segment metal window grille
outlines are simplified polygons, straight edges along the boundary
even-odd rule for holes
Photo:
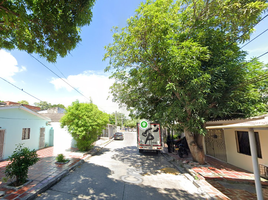
[[[30,139],[30,128],[23,128],[22,131],[22,140],[29,139]]]
[[[268,166],[261,164],[259,164],[260,172],[260,176],[264,178],[268,178]]]

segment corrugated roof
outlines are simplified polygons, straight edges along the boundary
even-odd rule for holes
[[[40,114],[36,112],[35,111],[21,105],[17,106],[19,105],[8,105],[10,106],[4,105],[6,106],[0,106],[0,110],[11,109],[21,109],[36,116],[48,121],[50,121],[50,118],[48,118],[44,116],[43,116]]]
[[[239,123],[230,124],[226,125],[210,126],[206,126],[207,129],[211,129],[226,128],[268,128],[268,117],[265,117],[267,118],[257,120],[247,121]]]

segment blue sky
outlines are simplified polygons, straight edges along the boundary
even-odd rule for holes
[[[86,96],[91,98],[96,105],[102,110],[109,113],[116,111],[121,112],[125,112],[123,108],[118,108],[117,104],[112,102],[110,98],[107,100],[109,89],[114,80],[108,78],[109,74],[104,72],[107,62],[102,61],[105,53],[104,47],[113,41],[111,30],[113,26],[124,27],[128,18],[134,15],[135,11],[143,0],[97,0],[93,9],[93,18],[90,25],[82,28],[81,33],[82,42],[77,45],[76,49],[72,51],[69,55],[64,58],[58,58],[57,63],[48,63],[45,59],[41,58],[37,55],[33,55],[37,58],[53,71],[63,78],[67,77],[68,82]],[[13,84],[41,100],[54,104],[60,103],[67,106],[77,99],[81,102],[85,102],[88,100],[82,96],[53,74],[25,52],[16,50],[9,51],[1,49],[0,52],[0,66],[1,76]],[[24,93],[1,79],[0,80],[0,100],[9,101],[15,101],[26,100],[32,105],[38,100]],[[268,30],[267,32],[244,48],[249,53],[249,57],[258,56],[268,51]],[[268,27],[268,17],[255,27],[256,31],[252,36],[252,39]],[[268,64],[268,54],[259,59]]]

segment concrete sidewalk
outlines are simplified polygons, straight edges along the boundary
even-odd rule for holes
[[[207,165],[200,165],[196,162],[192,162],[192,158],[190,154],[186,157],[180,158],[176,152],[168,153],[167,147],[164,150],[164,155],[168,156],[169,160],[187,176],[200,190],[212,199],[221,199],[228,200],[226,199],[239,200],[253,200],[257,199],[255,189],[254,178],[254,174],[245,170],[239,168],[209,156],[206,156]],[[262,184],[263,188],[263,197],[268,200],[268,181],[265,179],[261,179]]]
[[[37,151],[38,156],[40,159],[37,163],[29,168],[28,178],[32,181],[20,188],[15,189],[13,188],[9,188],[6,186],[10,183],[3,183],[1,180],[4,175],[5,168],[9,161],[4,161],[0,162],[0,192],[4,194],[0,198],[7,199],[32,199],[59,181],[65,176],[72,170],[82,164],[85,160],[89,158],[95,154],[112,141],[114,139],[105,138],[103,137],[94,143],[94,147],[91,151],[87,152],[69,151],[62,152],[70,161],[66,164],[57,164],[55,159],[59,151],[54,150],[54,147],[50,147],[42,149]]]

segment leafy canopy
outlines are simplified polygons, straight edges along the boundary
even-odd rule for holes
[[[109,114],[109,124],[111,124],[115,125],[117,121],[117,125],[119,126],[123,126],[123,125],[126,120],[126,116],[122,113],[116,112],[111,113],[113,114]]]
[[[91,10],[94,4],[95,0],[66,0],[62,1],[56,0],[5,0],[0,2],[0,49],[2,48],[10,50],[16,48],[23,50],[29,53],[36,53],[45,58],[51,62],[56,62],[58,54],[62,57],[66,56],[68,52],[75,48],[77,43],[81,41],[79,34],[79,28],[85,25],[89,25],[92,19],[92,14]]]
[[[65,109],[65,106],[62,104],[52,104],[45,101],[41,101],[39,102],[35,102],[34,105],[40,107],[41,110],[46,110],[53,107],[57,107]]]
[[[29,102],[25,100],[20,100],[22,101],[18,101],[18,103],[22,104],[29,105]]]
[[[107,66],[106,71],[112,70],[112,76],[116,81],[111,90],[115,101],[126,105],[132,112],[133,116],[159,121],[164,124],[172,124],[175,120],[183,128],[196,133],[205,134],[205,128],[204,123],[209,120],[222,118],[230,119],[239,117],[243,118],[261,113],[267,110],[267,100],[263,93],[266,89],[267,81],[252,81],[252,77],[258,77],[264,75],[263,64],[256,60],[245,62],[246,53],[239,48],[238,44],[249,39],[255,25],[258,21],[262,12],[268,7],[264,1],[223,0],[214,0],[206,1],[200,0],[188,1],[180,0],[176,1],[170,0],[147,0],[146,3],[142,3],[136,11],[135,15],[127,20],[127,26],[120,30],[116,28],[113,37],[114,41],[106,47],[106,53],[104,59],[109,59],[109,66]]]
[[[97,106],[92,103],[81,103],[78,100],[72,103],[72,105],[67,107],[66,114],[60,119],[61,127],[67,126],[69,132],[77,142],[77,146],[81,151],[89,150],[91,146],[97,139],[98,135],[102,135],[102,130],[106,127],[109,121],[109,115],[99,110]]]

